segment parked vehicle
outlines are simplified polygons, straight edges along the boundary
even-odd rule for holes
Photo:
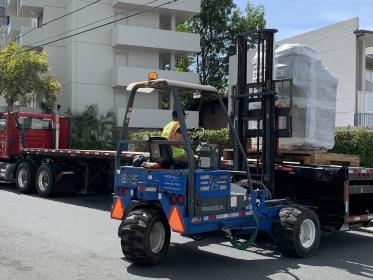
[[[113,190],[113,172],[115,151],[69,149],[70,135],[70,118],[57,115],[41,114],[26,112],[13,112],[9,115],[5,113],[0,113],[0,180],[14,182],[21,193],[27,194],[37,191],[42,197],[47,197],[59,192],[107,192]],[[123,160],[131,162],[136,153],[122,153]]]

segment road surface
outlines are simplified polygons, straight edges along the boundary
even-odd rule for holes
[[[166,262],[154,267],[135,266],[123,258],[116,233],[119,221],[110,220],[110,196],[86,196],[60,197],[52,199],[43,199],[36,196],[19,195],[13,185],[0,185],[0,279],[35,280],[71,279],[108,280],[120,279],[124,280],[135,279],[251,279],[373,279],[373,234],[353,232],[348,232],[322,238],[319,255],[308,259],[296,259],[283,257],[270,242],[262,241],[248,251],[240,251],[233,249],[220,235],[214,235],[201,242],[193,242],[176,234],[172,234],[172,242]]]

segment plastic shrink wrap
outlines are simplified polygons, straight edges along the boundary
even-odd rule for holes
[[[322,63],[319,55],[311,48],[303,45],[293,44],[285,44],[277,47],[275,53],[275,79],[293,78],[293,86],[292,133],[292,138],[280,138],[280,149],[305,150],[318,150],[329,149],[334,146],[335,132],[336,104],[336,100],[338,80]],[[279,104],[281,107],[281,98]],[[285,90],[284,93],[290,92]]]

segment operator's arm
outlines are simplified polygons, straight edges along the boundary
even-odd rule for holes
[[[175,140],[177,141],[181,141],[183,140],[183,136],[182,136],[180,128],[178,128],[175,135]],[[184,155],[180,157],[176,158],[179,160],[183,161],[187,161],[187,157],[185,152],[185,148],[181,145],[177,147],[184,150]]]

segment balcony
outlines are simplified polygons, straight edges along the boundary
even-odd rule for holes
[[[172,111],[168,110],[152,109],[148,109],[134,108],[133,112],[129,126],[136,128],[147,128],[158,129],[163,128],[165,124],[167,124],[170,120],[170,116],[172,115]],[[186,122],[188,128],[197,127],[199,123],[199,111],[187,111],[188,115]],[[122,124],[122,120],[124,119],[125,111],[126,108],[120,107],[117,110],[117,116],[118,124]]]
[[[14,41],[18,36],[20,33],[22,29],[22,26],[30,26],[31,24],[31,19],[29,18],[25,18],[14,16],[10,16],[9,21],[7,33],[7,38],[8,42],[10,41]]]
[[[17,15],[21,17],[27,17],[36,18],[41,14],[43,13],[43,0],[17,0]]]
[[[13,16],[17,15],[17,0],[7,0],[7,6],[5,12],[6,15],[9,16],[13,15]]]
[[[164,51],[177,51],[181,53],[192,54],[200,51],[200,38],[199,34],[172,31],[146,28],[124,25],[115,25],[112,31],[112,47],[124,47],[150,49]]]
[[[354,117],[354,126],[357,127],[373,128],[373,113],[356,113]]]
[[[27,26],[21,26],[21,34],[25,34],[25,36],[21,37],[19,43],[24,46],[33,46],[39,44],[39,42],[43,41],[46,37],[44,33],[45,30],[43,28],[39,28],[35,29],[31,27]],[[32,29],[33,29],[32,34],[26,34]]]
[[[194,73],[184,72],[171,71],[148,69],[143,68],[127,67],[119,66],[112,69],[113,87],[127,87],[130,83],[147,79],[148,73],[153,72],[157,72],[160,79],[164,79],[177,80],[185,82],[195,83],[199,83],[199,78],[198,74]]]
[[[200,13],[201,0],[191,0],[187,1],[178,1],[161,7],[157,9],[160,13],[171,13],[178,17],[181,21],[185,21],[185,20],[190,18],[199,13]],[[139,10],[144,9],[144,4],[147,7],[153,7],[158,6],[163,3],[155,2],[150,4],[146,4],[150,1],[144,0],[125,0],[127,1],[113,0],[113,8],[132,10],[133,9]]]

